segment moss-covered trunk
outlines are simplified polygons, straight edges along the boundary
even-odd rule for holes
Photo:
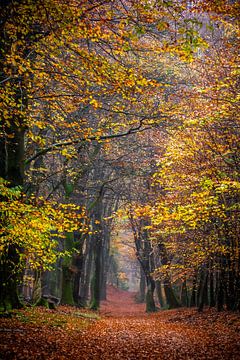
[[[162,289],[162,285],[160,280],[156,280],[155,282],[156,288],[156,292],[158,297],[159,303],[162,309],[164,306],[164,302]]]
[[[147,285],[146,302],[146,311],[149,312],[155,312],[157,310],[154,299],[155,282],[151,277],[147,277]]]
[[[166,298],[167,306],[171,309],[180,307],[180,305],[177,299],[173,290],[172,285],[170,279],[168,275],[166,275],[166,276],[163,283],[164,287],[164,290]],[[159,242],[158,245],[159,253],[162,265],[167,265],[170,263],[168,254],[165,246],[163,242]]]
[[[64,304],[70,305],[74,305],[73,292],[73,286],[74,274],[72,266],[72,259],[71,257],[67,257],[63,260],[62,267],[62,290],[61,303]],[[73,233],[67,233],[66,235],[64,244],[65,250],[71,251],[73,249],[74,243],[74,237]]]
[[[168,277],[164,279],[164,288],[166,299],[167,304],[169,309],[172,309],[177,308],[181,306],[178,301],[173,290],[171,283]]]
[[[73,306],[74,305],[73,292],[73,274],[67,265],[65,267],[63,264],[62,271],[62,294],[61,303],[64,304],[71,305]]]

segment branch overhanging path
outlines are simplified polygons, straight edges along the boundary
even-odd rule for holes
[[[141,132],[149,130],[153,127],[151,126],[144,126],[143,128],[143,121],[146,119],[142,119],[137,127],[131,128],[124,132],[116,133],[117,134],[112,134],[97,136],[90,136],[85,138],[81,138],[73,140],[60,142],[51,145],[39,151],[29,158],[25,160],[25,165],[27,165],[38,158],[39,157],[57,149],[76,144],[79,144],[87,142],[108,140],[121,138]]]

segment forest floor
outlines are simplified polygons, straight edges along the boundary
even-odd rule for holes
[[[235,360],[240,359],[240,314],[228,312],[218,313],[214,310],[207,310],[200,314],[194,309],[184,309],[160,311],[154,314],[145,314],[145,305],[135,303],[134,294],[109,287],[108,292],[108,300],[103,302],[99,313],[95,313],[85,310],[61,306],[56,310],[50,310],[42,308],[30,308],[15,312],[11,318],[0,318],[0,360],[12,360],[16,359],[29,360],[69,360],[92,359],[109,360],[113,359],[130,360],[146,359],[152,360],[211,359],[226,360],[230,359]]]

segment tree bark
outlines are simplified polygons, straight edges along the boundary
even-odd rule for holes
[[[223,275],[221,270],[220,269],[217,277],[216,292],[216,301],[217,311],[222,311],[224,307],[224,298],[223,281]]]
[[[155,282],[152,278],[148,278],[150,279],[147,279],[147,285],[146,302],[146,312],[153,312],[157,311],[157,310],[154,299]]]
[[[62,293],[61,304],[68,305],[74,305],[73,292],[73,274],[68,265],[63,265],[62,270],[63,274],[62,279]]]
[[[9,182],[9,187],[23,186],[23,178],[24,168],[23,164],[24,160],[24,136],[25,130],[16,128],[16,126],[12,126],[12,128],[7,131],[13,135],[13,138],[7,138],[1,140],[0,145],[1,163],[0,172],[0,176]],[[19,267],[21,248],[13,244],[8,246],[8,251],[1,255],[0,268],[1,282],[0,286],[1,298],[1,302],[4,308],[8,307],[11,308],[20,308],[21,304],[19,299],[17,286],[20,274],[15,270]]]
[[[160,280],[156,280],[155,282],[157,295],[158,297],[159,303],[161,308],[164,308],[164,302],[162,290],[162,285]]]
[[[214,273],[212,267],[210,267],[209,276],[209,306],[211,307],[215,307],[216,303],[215,297],[214,284]]]
[[[62,268],[62,290],[61,303],[63,304],[70,305],[74,305],[73,293],[73,289],[74,273],[72,263],[72,258],[67,257],[63,259]],[[73,248],[74,244],[74,237],[73,233],[67,233],[65,237],[64,246],[65,250],[69,250],[70,252]]]
[[[199,285],[198,300],[198,310],[199,312],[203,311],[204,305],[207,305],[208,301],[208,270],[206,269],[202,269],[200,279]]]
[[[192,289],[190,303],[190,307],[195,307],[196,305],[196,296],[197,288],[196,290],[197,280],[197,270],[195,270],[195,273],[193,277],[192,284]]]
[[[143,303],[145,300],[146,285],[146,281],[144,272],[141,265],[140,268],[140,276],[139,293],[139,297],[138,301],[141,303]]]
[[[100,189],[99,197],[96,202],[94,210],[94,214],[92,224],[94,236],[93,237],[93,243],[94,265],[94,271],[93,276],[91,281],[92,293],[91,303],[90,308],[93,310],[98,310],[100,306],[101,294],[101,281],[102,259],[102,254],[103,242],[102,235],[103,237],[102,224],[102,193]]]
[[[178,301],[172,288],[171,282],[168,275],[167,274],[163,282],[166,299],[167,304],[170,309],[175,308],[177,308],[181,306]],[[158,245],[159,253],[161,260],[162,265],[167,265],[169,262],[169,260],[165,246],[161,241]]]
[[[180,301],[182,306],[187,307],[188,305],[188,294],[186,280],[185,278],[182,282],[181,286]]]

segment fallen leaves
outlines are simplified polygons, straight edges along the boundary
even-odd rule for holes
[[[240,341],[240,316],[236,313],[224,312],[218,313],[214,310],[208,310],[203,313],[199,313],[194,309],[183,309],[163,311],[152,314],[145,313],[145,304],[135,304],[133,294],[110,287],[108,293],[108,300],[103,302],[100,314],[76,308],[60,306],[57,311],[41,308],[19,311],[11,318],[2,318],[0,322],[1,344],[1,352],[0,359],[12,360],[16,359],[31,360],[38,360],[42,359],[57,360],[99,359],[104,360],[118,359],[125,360],[147,359],[154,360],[210,359],[235,360],[239,359]]]

